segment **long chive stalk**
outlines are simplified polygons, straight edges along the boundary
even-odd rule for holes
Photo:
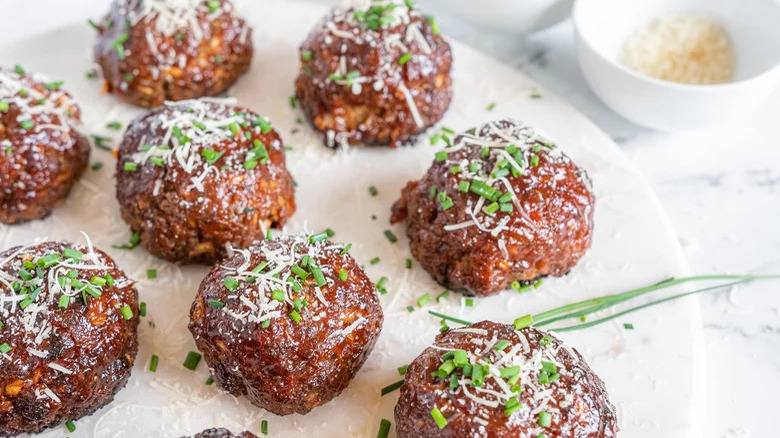
[[[652,285],[620,293],[577,302],[534,315],[528,315],[534,326],[539,327],[563,320],[583,317],[616,306],[621,303],[651,292],[694,281],[731,280],[730,282],[707,287],[688,292],[678,294],[630,308],[612,315],[581,324],[549,329],[556,332],[570,331],[592,327],[627,314],[670,301],[692,295],[745,283],[753,280],[772,279],[780,279],[780,275],[703,275],[679,278],[670,278]],[[471,325],[468,321],[429,310],[430,314],[445,320],[465,325]]]

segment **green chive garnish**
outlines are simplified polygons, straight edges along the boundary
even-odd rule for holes
[[[263,435],[267,435],[268,433],[268,421],[266,420],[262,420],[261,423],[261,432]]]
[[[381,419],[380,424],[379,431],[377,437],[378,438],[386,438],[388,437],[391,426],[391,422],[389,420],[385,419]]]
[[[5,343],[1,344],[0,345],[0,353],[7,353],[12,350],[12,348],[9,344]]]
[[[159,358],[157,355],[152,355],[151,357],[150,366],[149,368],[151,372],[156,372],[158,366]]]
[[[195,371],[201,359],[202,355],[196,352],[190,351],[187,355],[183,364],[184,367],[190,370]]]
[[[552,418],[551,414],[547,412],[544,411],[540,412],[539,411],[537,424],[540,426],[545,427],[550,427]]]
[[[132,309],[129,305],[125,305],[119,309],[122,315],[125,320],[129,320],[133,318],[133,313]]]
[[[230,291],[234,291],[238,286],[238,281],[233,277],[227,276],[224,280],[224,284],[226,288]]]
[[[431,412],[431,415],[437,425],[439,429],[446,427],[447,423],[446,419],[438,408],[434,407]]]
[[[72,433],[73,432],[76,430],[76,426],[74,422],[75,421],[69,420],[65,422],[65,425],[68,431]]]
[[[393,392],[398,389],[403,385],[404,381],[405,380],[400,380],[398,381],[393,383],[381,389],[381,395],[383,396]]]
[[[398,240],[394,233],[390,230],[386,230],[385,229],[384,234],[391,243],[396,243]]]

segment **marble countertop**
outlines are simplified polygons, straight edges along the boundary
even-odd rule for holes
[[[780,272],[780,136],[777,130],[780,111],[780,89],[776,90],[760,112],[733,126],[702,132],[668,134],[648,130],[623,119],[604,106],[586,84],[576,59],[572,23],[568,21],[525,39],[481,30],[458,21],[443,11],[434,10],[443,32],[520,70],[582,111],[614,139],[645,175],[656,192],[675,226],[681,244],[694,274],[727,273]],[[780,391],[780,299],[777,281],[743,285],[737,289],[700,297],[706,349],[706,385],[703,437],[777,437],[776,425],[765,420],[773,410],[768,394]]]

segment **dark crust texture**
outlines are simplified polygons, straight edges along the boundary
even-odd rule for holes
[[[142,12],[142,0],[114,0],[109,12],[98,25],[94,56],[103,73],[105,90],[128,102],[145,107],[159,107],[167,100],[174,101],[219,95],[233,85],[249,68],[253,53],[251,32],[243,19],[234,15],[232,3],[227,0],[222,0],[220,8],[222,12],[217,15],[210,12],[205,0],[195,10],[199,31],[194,32],[191,24],[173,32],[159,30],[156,25],[157,15],[152,12],[135,21],[136,15]],[[126,34],[126,41],[121,42]]]
[[[395,410],[397,438],[535,438],[540,434],[536,415],[529,413],[538,403],[530,392],[524,389],[518,399],[524,405],[521,410],[510,417],[505,414],[503,406],[492,408],[481,405],[462,395],[455,395],[449,392],[447,381],[432,377],[431,373],[437,370],[446,351],[429,347],[409,365]],[[615,408],[609,401],[604,384],[585,362],[579,353],[570,348],[558,348],[562,344],[556,337],[549,337],[552,347],[557,350],[555,360],[567,370],[555,383],[551,404],[558,406],[560,411],[552,413],[551,426],[543,430],[545,438],[614,438],[618,430]],[[471,341],[479,335],[451,330],[437,336],[434,346],[473,351],[475,347]],[[488,330],[486,338],[504,339],[515,345],[521,340],[512,326],[486,321],[472,325],[468,328]],[[537,349],[546,333],[532,328],[526,328],[521,331],[532,351]],[[449,423],[443,428],[438,428],[431,415],[431,410],[437,406]],[[476,416],[482,417],[483,421],[473,421]]]
[[[72,127],[79,123],[79,109],[72,101],[69,94],[59,89],[53,90],[46,89],[45,84],[23,74],[20,80],[27,88],[43,95],[51,104],[69,114],[64,117],[59,112],[47,111],[32,114],[33,128],[25,129],[20,126],[20,107],[12,101],[7,111],[0,111],[0,145],[11,145],[0,147],[0,223],[13,224],[45,218],[64,201],[86,168],[89,160],[90,147],[88,139]],[[65,130],[57,129],[54,125],[64,126]],[[35,108],[36,104],[30,103],[30,108]]]
[[[344,18],[352,15],[354,11],[350,10],[329,16],[313,31],[300,47],[301,70],[295,84],[297,96],[308,119],[317,130],[324,132],[327,146],[353,144],[399,146],[412,141],[416,136],[435,123],[444,115],[452,99],[451,76],[452,58],[450,46],[440,35],[435,34],[429,22],[415,9],[409,15],[409,23],[398,24],[388,29],[364,30]],[[356,94],[352,85],[332,80],[329,76],[338,70],[343,57],[347,72],[360,72],[360,77],[373,79],[361,84]],[[419,40],[406,40],[410,26],[416,26],[431,52],[423,50]],[[422,125],[418,126],[402,89],[404,85],[409,92],[419,112]],[[388,44],[388,37],[400,40],[412,56],[403,65],[398,61],[406,52],[400,44]],[[340,37],[345,33],[354,34],[354,38]],[[336,29],[340,34],[332,32],[329,25]]]
[[[213,165],[218,169],[231,163],[233,167],[208,173],[202,182],[203,191],[192,186],[192,178],[198,176],[203,170],[187,173],[176,159],[162,167],[148,162],[139,166],[137,171],[125,171],[125,163],[146,144],[161,144],[165,134],[161,121],[171,116],[172,107],[167,106],[137,118],[128,128],[119,150],[117,166],[117,195],[123,218],[134,232],[141,231],[141,244],[153,254],[171,262],[212,264],[225,257],[227,243],[237,248],[247,248],[253,241],[264,238],[264,231],[270,227],[281,227],[295,211],[294,182],[287,170],[281,137],[273,130],[263,134],[253,130],[251,140],[241,136],[205,146],[218,153],[225,152]],[[268,162],[253,169],[245,169],[240,166],[256,140],[267,146]],[[221,106],[215,103],[204,103],[214,115],[237,111],[244,112],[254,119],[258,116],[246,108]]]
[[[243,432],[237,435],[232,434],[229,430],[222,428],[212,428],[199,433],[191,438],[258,438],[257,436],[249,432]],[[181,438],[187,438],[186,436]]]
[[[41,316],[51,328],[51,335],[34,347],[47,355],[42,358],[30,353],[25,346],[30,344],[32,336],[21,324],[18,310],[3,318],[2,341],[13,347],[0,365],[0,436],[13,436],[25,433],[37,433],[68,420],[75,420],[91,414],[112,401],[115,395],[128,381],[137,353],[138,295],[134,285],[104,252],[94,249],[108,269],[95,269],[80,272],[79,279],[87,282],[92,275],[99,276],[110,274],[117,282],[111,287],[104,286],[99,299],[88,295],[88,306],[78,296],[65,308],[58,307],[57,297],[48,301],[49,291],[47,284],[39,294],[39,300],[47,299],[49,314]],[[86,253],[88,249],[63,242],[47,242],[24,250],[19,254],[39,256],[68,247],[78,249]],[[125,320],[119,308],[128,304],[135,317]],[[48,396],[38,397],[46,387],[62,401],[57,402]],[[0,267],[8,274],[15,276],[19,268],[8,267],[10,263]],[[13,247],[0,254],[1,261],[22,247]],[[49,367],[52,362],[69,370],[73,373],[67,374]]]
[[[451,155],[448,162],[435,161],[420,181],[409,182],[392,208],[391,223],[406,221],[412,254],[437,282],[448,288],[470,295],[485,296],[497,293],[508,288],[513,281],[529,284],[543,276],[564,276],[579,260],[591,246],[595,197],[591,190],[591,184],[585,172],[563,154],[553,157],[542,148],[537,166],[528,168],[525,174],[515,178],[512,174],[506,176],[523,208],[523,215],[514,210],[506,229],[497,236],[473,226],[447,231],[444,226],[463,223],[472,219],[466,212],[466,206],[477,202],[479,195],[470,192],[462,193],[457,187],[463,176],[451,172],[452,161],[463,159],[478,159],[480,148],[465,148]],[[430,195],[432,187],[439,191],[445,190],[454,203],[453,207],[443,211],[438,200]],[[499,158],[491,156],[487,164],[491,169]],[[499,239],[503,239],[506,253],[499,246]]]
[[[219,387],[236,396],[245,395],[251,403],[278,415],[304,414],[338,396],[348,385],[368,357],[381,331],[383,315],[375,287],[351,256],[328,251],[314,258],[328,279],[335,277],[334,283],[321,287],[322,295],[329,304],[324,306],[315,295],[314,281],[311,276],[301,283],[303,287],[296,297],[305,299],[309,304],[301,313],[302,322],[296,323],[288,315],[292,305],[278,317],[271,319],[270,326],[263,328],[259,322],[237,320],[222,310],[208,305],[212,299],[226,302],[226,309],[236,305],[235,293],[241,294],[244,286],[236,292],[229,292],[223,283],[230,271],[215,265],[202,283],[190,312],[190,330]],[[252,246],[250,266],[256,266],[266,259]],[[284,243],[275,240],[259,242],[261,246],[274,250]],[[243,261],[241,255],[226,261],[224,266],[235,267]],[[342,268],[348,272],[348,281],[338,280],[338,273]],[[343,331],[360,318],[365,319],[345,335]]]

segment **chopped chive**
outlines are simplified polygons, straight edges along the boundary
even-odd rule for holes
[[[158,367],[159,359],[160,358],[156,355],[152,355],[151,358],[150,362],[150,366],[149,368],[151,372],[156,372]]]
[[[436,302],[440,302],[441,299],[446,298],[449,294],[450,292],[446,290],[436,296],[436,299],[435,297]]]
[[[285,292],[282,290],[273,290],[272,293],[271,297],[272,299],[277,301],[282,302],[285,300],[286,296]]]
[[[311,235],[309,238],[309,242],[313,244],[314,243],[320,242],[324,241],[328,239],[328,233],[324,231]]]
[[[408,367],[408,364],[397,368],[399,375],[405,375],[407,371]]]
[[[289,100],[291,108],[295,109],[297,106],[297,96],[293,95],[294,96],[290,96]]]
[[[206,4],[209,9],[211,13],[215,13],[219,9],[221,5],[221,1],[217,0],[210,0],[206,2]]]
[[[157,277],[157,270],[155,269],[148,269],[147,271],[147,275],[148,279],[156,279]]]
[[[64,248],[62,252],[63,257],[64,259],[68,259],[76,261],[80,261],[83,257],[83,253],[80,251],[69,248]]]
[[[381,419],[378,433],[377,438],[386,438],[388,437],[391,426],[391,422],[389,420],[385,419]]]
[[[295,310],[292,310],[289,315],[292,320],[297,323],[298,323],[302,322],[302,318],[299,312]]]
[[[422,307],[427,303],[430,301],[430,295],[431,294],[427,293],[417,299],[417,306],[421,308]]]
[[[496,104],[495,102],[491,102],[487,107],[487,111],[491,111],[496,108]]]
[[[137,163],[130,161],[124,163],[124,170],[132,172],[137,170]]]
[[[465,298],[464,302],[465,306],[470,307],[472,307],[474,302],[473,298]]]
[[[183,363],[184,367],[190,370],[195,371],[202,357],[201,354],[193,351],[189,351]]]
[[[20,127],[23,129],[27,130],[31,129],[34,125],[34,124],[33,120],[25,120],[20,122]]]
[[[230,291],[234,291],[238,286],[238,281],[233,277],[227,276],[224,280],[224,284],[226,288]]]
[[[225,307],[225,303],[221,301],[217,300],[209,300],[209,306],[213,308],[220,308]]]
[[[448,152],[446,151],[437,151],[435,155],[435,161],[439,162],[443,162],[447,160],[448,156]]]
[[[123,305],[125,306],[121,307],[120,311],[122,315],[125,320],[129,320],[133,318],[133,313],[132,308],[128,305]]]
[[[404,65],[405,64],[410,60],[412,59],[412,54],[408,52],[406,52],[399,57],[398,62],[400,65]]]
[[[147,312],[146,310],[147,306],[146,302],[143,302],[143,301],[139,303],[139,314],[141,317],[145,317]]]
[[[324,286],[327,282],[320,268],[316,266],[312,266],[310,270],[315,280],[316,284],[320,287]]]
[[[64,294],[60,296],[59,300],[58,305],[61,308],[67,308],[70,302],[70,296]]]
[[[72,433],[73,432],[76,430],[76,426],[74,422],[75,421],[69,420],[65,422],[65,425],[67,430]]]
[[[306,50],[301,53],[301,58],[306,61],[309,61],[313,59],[313,53],[310,51]]]
[[[371,185],[368,190],[369,190],[370,195],[373,197],[377,196],[378,192],[377,188],[375,186]]]
[[[25,74],[25,70],[24,69],[21,65],[17,64],[14,67],[15,72],[20,75],[24,75]]]
[[[205,383],[205,385],[209,386],[213,384],[215,380],[214,381],[214,377],[210,375],[206,380],[204,383]]]
[[[510,342],[506,340],[501,340],[495,345],[494,350],[498,351],[502,351],[506,349],[510,344]]]
[[[411,259],[409,258],[408,257],[405,261],[405,265],[406,269],[412,269],[412,263],[413,263]]]
[[[437,425],[439,429],[446,427],[447,423],[446,419],[438,408],[434,407],[431,412],[431,415]]]
[[[539,411],[537,424],[540,426],[545,427],[550,427],[552,418],[551,414],[547,412],[544,411],[540,412]]]
[[[624,329],[629,330],[633,330],[634,328],[633,324],[629,323],[625,323],[624,325],[623,323]]]
[[[266,420],[262,420],[261,423],[261,432],[263,435],[267,435],[268,433],[268,421]]]
[[[4,100],[0,100],[0,111],[8,111],[9,109],[9,102]]]
[[[412,306],[407,306],[406,310],[411,313],[414,312],[414,307]]]
[[[379,263],[380,262],[380,258],[378,257],[373,257],[375,258],[371,259],[369,263],[372,265],[375,265]]]
[[[265,134],[269,133],[273,128],[269,121],[265,118],[263,117],[259,117],[252,123],[256,126],[260,127],[262,133]]]
[[[381,395],[383,396],[393,392],[398,389],[403,385],[404,381],[403,379],[402,379],[387,386],[381,389]]]
[[[348,273],[345,269],[341,269],[339,272],[339,279],[342,281],[346,281],[348,278]]]
[[[396,243],[398,240],[395,234],[390,230],[386,230],[385,229],[384,234],[391,243]]]
[[[340,255],[344,256],[345,255],[348,253],[352,246],[352,244],[350,243],[348,244],[347,244],[341,252]]]
[[[7,353],[12,350],[12,348],[9,344],[5,343],[1,344],[0,345],[0,353]]]
[[[516,397],[512,397],[506,403],[504,412],[505,416],[509,416],[513,413],[522,408],[522,402],[518,401]]]
[[[101,169],[103,166],[103,162],[97,162],[93,164],[92,164],[91,168],[93,171],[97,171]]]
[[[106,127],[109,129],[116,130],[120,130],[122,126],[123,125],[119,122],[115,121],[113,122],[107,123]]]
[[[529,314],[516,319],[515,318],[514,324],[515,330],[520,330],[524,328],[530,327],[533,323],[533,319],[532,315]]]
[[[538,166],[539,162],[540,159],[538,155],[535,155],[531,157],[530,163],[532,167],[534,167]]]

